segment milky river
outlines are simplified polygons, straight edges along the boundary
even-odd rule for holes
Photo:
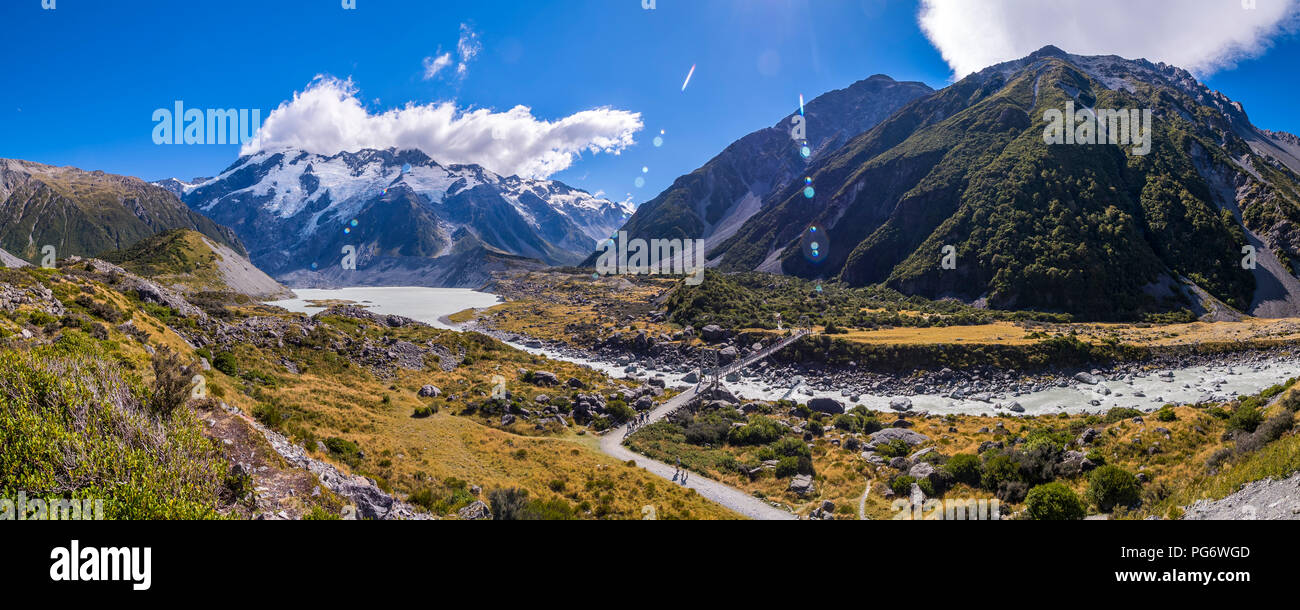
[[[1065,412],[1101,412],[1116,406],[1132,407],[1148,411],[1167,403],[1184,404],[1228,399],[1240,395],[1250,395],[1300,374],[1300,357],[1281,357],[1250,364],[1196,366],[1155,371],[1142,376],[1105,381],[1096,385],[1077,384],[1066,387],[1052,387],[1032,392],[995,394],[988,402],[968,399],[955,399],[939,395],[906,395],[913,403],[913,412],[1013,415],[1008,409],[995,409],[996,404],[1008,405],[1013,401],[1023,407],[1025,415]],[[402,315],[440,328],[453,328],[441,318],[467,308],[486,308],[502,301],[495,295],[463,289],[408,287],[360,287],[337,289],[294,289],[297,298],[269,303],[297,312],[314,313],[323,309],[310,307],[308,301],[333,299],[354,301],[377,313]],[[739,381],[727,383],[727,387],[737,396],[756,400],[776,400],[790,396],[803,402],[812,397],[827,397],[839,400],[848,407],[858,403],[874,410],[888,411],[890,400],[900,395],[876,395],[861,392],[856,403],[843,396],[840,388],[818,392],[801,383],[796,387],[774,387],[756,378],[742,376]],[[626,365],[584,359],[546,348],[537,348],[511,343],[520,350],[589,367],[614,377],[627,377]],[[684,374],[674,371],[637,368],[636,377],[662,377],[669,387],[690,385],[682,381]],[[1165,371],[1172,372],[1172,378],[1158,376]]]

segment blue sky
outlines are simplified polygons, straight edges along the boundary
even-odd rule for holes
[[[771,124],[796,107],[800,93],[808,99],[877,73],[943,88],[954,70],[918,24],[918,3],[910,0],[656,0],[654,10],[643,10],[641,0],[539,1],[476,0],[471,2],[357,0],[356,10],[344,10],[338,0],[234,0],[203,2],[56,0],[55,10],[42,10],[40,0],[6,0],[0,7],[4,64],[0,83],[0,156],[152,178],[214,175],[238,157],[237,145],[160,146],[152,143],[153,111],[181,100],[190,108],[262,108],[263,116],[322,74],[350,81],[369,112],[378,113],[408,104],[455,103],[458,108],[503,111],[524,104],[537,120],[556,121],[586,110],[606,107],[639,114],[644,126],[620,155],[585,153],[551,178],[616,199],[645,201],[746,133]],[[1267,51],[1210,75],[1206,83],[1241,102],[1258,126],[1300,133],[1300,40],[1290,34],[1273,37]],[[459,75],[454,69],[463,25],[476,35],[480,49]],[[426,79],[424,60],[450,52],[453,65]],[[697,68],[685,92],[680,88],[692,64]],[[663,129],[664,146],[649,143]]]

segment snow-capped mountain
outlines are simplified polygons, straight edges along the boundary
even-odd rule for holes
[[[604,200],[555,181],[504,177],[476,165],[442,165],[418,150],[364,150],[326,156],[294,150],[264,152],[242,157],[216,177],[197,184],[175,183],[189,207],[234,229],[248,247],[253,262],[279,279],[293,274],[294,283],[320,283],[303,275],[339,266],[344,245],[357,247],[357,275],[328,283],[387,284],[412,281],[410,277],[385,276],[379,269],[422,269],[417,279],[426,284],[432,276],[445,285],[472,285],[481,279],[458,273],[451,277],[428,271],[452,254],[463,269],[467,250],[534,259],[552,265],[574,264],[593,251],[597,240],[610,236],[633,212],[631,205]],[[380,259],[402,259],[399,264],[379,265]]]

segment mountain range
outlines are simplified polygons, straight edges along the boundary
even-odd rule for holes
[[[0,159],[0,248],[28,262],[40,262],[45,246],[53,246],[55,257],[90,256],[127,247],[143,239],[171,229],[192,229],[243,256],[245,248],[233,231],[186,207],[173,193],[137,178],[17,160]]]
[[[1206,314],[1225,304],[1258,316],[1300,315],[1300,285],[1293,268],[1300,255],[1300,139],[1253,127],[1241,105],[1207,88],[1179,67],[1111,56],[1077,56],[1049,46],[1021,59],[989,67],[941,90],[918,96],[841,146],[814,154],[800,173],[778,172],[783,180],[728,219],[730,236],[710,242],[709,263],[725,270],[757,270],[864,285],[881,283],[908,294],[956,299],[1001,308],[1070,312],[1088,318],[1122,318],[1180,309]],[[1064,111],[1070,103],[1088,117],[1103,109],[1150,109],[1152,147],[1149,154],[1134,154],[1134,147],[1111,144],[1049,145],[1045,139],[1050,109]],[[709,239],[718,233],[680,210],[713,210],[708,191],[676,188],[690,178],[718,173],[708,164],[653,201],[677,199],[680,205],[643,205],[627,225],[645,231]],[[765,164],[764,158],[741,158],[737,176]],[[945,253],[954,254],[952,269],[942,266]],[[1248,263],[1246,246],[1254,248],[1254,265]]]
[[[478,165],[442,165],[418,150],[364,150],[327,156],[295,150],[270,151],[242,157],[216,177],[197,183],[168,182],[191,208],[233,229],[247,245],[253,262],[272,275],[298,286],[363,285],[406,285],[481,286],[493,269],[575,264],[592,251],[596,242],[619,228],[634,209],[629,205],[601,199],[556,181],[500,176]],[[356,248],[356,272],[341,265],[347,245]]]
[[[829,92],[815,98],[771,126],[751,133],[733,143],[694,172],[680,177],[667,189],[638,208],[624,227],[630,238],[661,239],[698,238],[705,240],[705,247],[711,249],[736,233],[742,224],[761,209],[763,202],[775,192],[802,179],[810,162],[825,157],[859,134],[873,127],[909,102],[932,93],[933,89],[920,82],[899,82],[882,75],[875,75],[843,89]],[[794,133],[797,118],[804,134]],[[594,254],[583,263],[591,266],[596,260]]]
[[[496,271],[595,262],[595,244],[622,228],[631,238],[703,238],[709,264],[725,271],[755,270],[860,285],[882,284],[907,294],[957,300],[997,308],[1067,312],[1091,319],[1132,319],[1165,312],[1276,317],[1300,315],[1300,229],[1300,137],[1253,126],[1242,106],[1175,66],[1110,56],[1079,56],[1048,46],[1022,59],[991,66],[940,90],[877,75],[820,96],[769,126],[739,140],[638,208],[606,200],[555,181],[500,176],[478,165],[442,165],[419,150],[371,149],[328,155],[282,149],[243,156],[214,177],[146,183],[136,178],[0,159],[0,248],[30,262],[50,243],[61,257],[111,252],[172,229],[192,229],[291,286],[397,285],[480,286]],[[1112,143],[1050,143],[1050,116],[1077,108],[1080,122],[1109,109],[1149,112],[1150,125],[1137,121],[1131,135],[1149,134],[1149,148]]]

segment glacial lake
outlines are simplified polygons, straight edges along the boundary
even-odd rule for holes
[[[451,288],[403,287],[354,287],[338,289],[294,289],[295,298],[267,303],[295,312],[315,314],[326,308],[311,306],[311,301],[336,300],[352,301],[374,313],[404,316],[438,328],[452,329],[442,318],[465,309],[490,307],[501,302],[499,296],[467,289]]]
[[[994,404],[1017,402],[1023,407],[1025,416],[1062,412],[1102,412],[1114,406],[1134,407],[1144,411],[1153,410],[1166,403],[1184,404],[1215,400],[1227,400],[1238,395],[1253,394],[1290,377],[1300,377],[1300,357],[1292,356],[1250,364],[1196,366],[1156,371],[1130,379],[1106,381],[1097,386],[1079,384],[1017,394],[1011,393],[995,396],[988,402],[934,395],[908,395],[913,403],[913,412],[1015,415],[1005,409],[996,410]],[[441,328],[454,328],[440,318],[470,308],[486,308],[502,302],[496,295],[464,289],[409,287],[358,287],[338,289],[294,289],[297,298],[269,303],[292,311],[315,314],[324,308],[308,306],[311,300],[352,300],[376,313],[401,315]],[[812,390],[806,385],[775,387],[755,378],[742,376],[740,380],[726,385],[735,395],[751,400],[774,400],[787,397],[803,401],[815,396],[835,398],[847,406],[861,404],[873,410],[889,411],[889,401],[897,395],[876,395],[862,391],[857,402],[851,402],[838,388],[828,391]],[[586,366],[616,378],[627,377],[625,366],[579,358],[550,349],[529,347],[511,342],[512,347],[531,353]],[[638,369],[635,375],[640,378],[661,377],[670,386],[687,386],[680,371]],[[1172,378],[1158,376],[1163,371],[1173,372]]]

